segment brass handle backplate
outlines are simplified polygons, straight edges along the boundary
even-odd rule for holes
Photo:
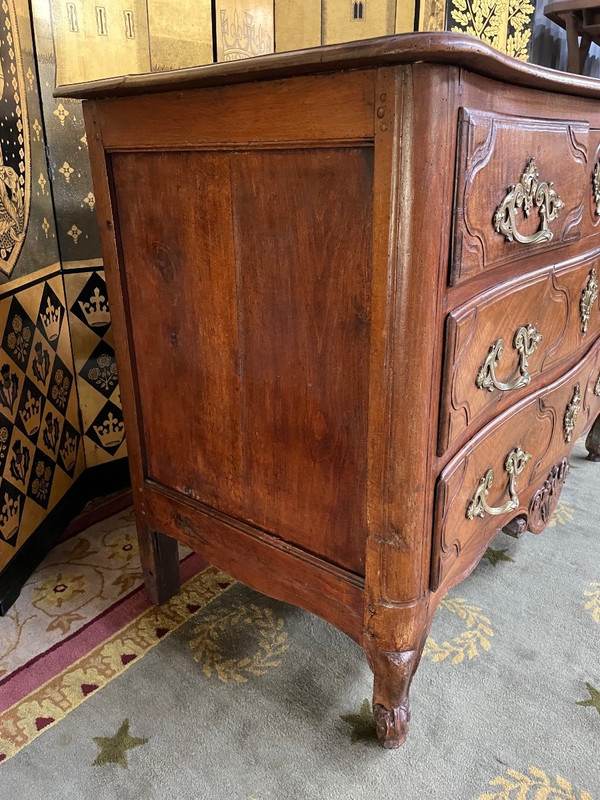
[[[507,194],[502,202],[496,209],[493,220],[495,230],[506,237],[509,242],[515,241],[525,244],[535,244],[550,241],[554,235],[548,226],[557,216],[564,207],[564,203],[554,189],[552,182],[540,181],[535,159],[531,158],[528,162],[519,183],[510,186]],[[522,208],[527,218],[533,207],[537,207],[540,219],[540,225],[535,233],[528,235],[524,235],[518,232],[516,218],[518,209]]]
[[[577,383],[574,388],[573,395],[566,408],[563,421],[564,433],[564,439],[567,444],[571,442],[577,419],[581,405],[581,394],[580,383]]]
[[[600,216],[600,160],[595,163],[593,172],[592,176],[592,180],[593,198],[595,206],[595,212],[597,216]]]
[[[589,274],[587,282],[582,292],[580,303],[580,315],[582,328],[582,332],[586,333],[588,329],[592,308],[598,296],[598,292],[597,273],[595,268],[592,268]]]
[[[503,505],[496,507],[488,506],[487,497],[494,480],[494,474],[493,469],[489,469],[479,481],[479,485],[467,508],[466,515],[468,519],[472,520],[476,517],[484,517],[486,513],[495,516],[514,511],[519,507],[519,502],[516,485],[516,481],[530,459],[530,454],[517,447],[510,452],[505,459],[504,468],[508,476],[508,488],[509,498]]]
[[[504,349],[504,341],[500,338],[494,344],[490,346],[488,354],[476,377],[476,384],[478,388],[492,392],[496,389],[503,391],[508,391],[525,387],[530,383],[531,377],[527,371],[529,358],[533,353],[543,338],[542,334],[530,323],[517,329],[513,338],[513,346],[519,354],[519,362],[515,372],[519,374],[514,379],[503,382],[497,379],[496,371]]]

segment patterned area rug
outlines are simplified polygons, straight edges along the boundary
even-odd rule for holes
[[[0,754],[0,798],[20,798],[234,800],[600,800],[600,465],[584,461],[585,451],[579,442],[571,459],[572,475],[548,530],[539,537],[497,538],[474,573],[446,597],[439,610],[411,693],[413,716],[409,740],[401,750],[389,753],[377,747],[369,705],[372,678],[360,648],[328,624],[307,613],[252,592],[192,555],[182,554],[183,592],[160,609],[149,608],[141,591],[131,517],[116,518],[63,544],[34,576],[9,617],[0,620]]]

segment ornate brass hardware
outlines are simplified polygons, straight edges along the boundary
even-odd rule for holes
[[[600,161],[597,161],[594,166],[592,177],[593,197],[595,205],[595,212],[597,216],[600,216]]]
[[[496,389],[503,391],[508,391],[524,387],[530,383],[531,377],[527,371],[529,358],[543,338],[542,334],[530,323],[517,329],[513,339],[513,346],[519,354],[519,362],[517,368],[519,375],[513,381],[502,382],[497,379],[495,372],[497,368],[504,349],[504,341],[500,338],[494,344],[490,346],[488,354],[476,377],[476,387],[492,392]]]
[[[495,231],[505,236],[508,241],[515,241],[526,244],[534,244],[550,241],[554,235],[547,225],[553,221],[564,207],[564,203],[553,188],[553,182],[540,182],[535,159],[531,157],[522,175],[519,183],[510,186],[506,196],[495,212],[493,220]],[[534,206],[539,208],[540,226],[534,234],[528,236],[520,234],[516,226],[516,212],[522,207],[526,218]]]
[[[508,487],[509,499],[500,507],[490,507],[487,502],[487,496],[494,480],[494,471],[490,468],[480,480],[479,485],[467,508],[466,517],[471,520],[477,517],[484,517],[486,513],[493,515],[499,515],[516,510],[519,506],[516,484],[516,480],[532,456],[518,447],[508,453],[503,467],[509,476]]]
[[[530,502],[528,512],[528,526],[530,531],[534,533],[540,533],[547,525],[557,505],[564,482],[569,472],[569,466],[566,458],[553,467],[548,477],[541,488],[534,494]]]
[[[578,382],[574,388],[573,396],[567,406],[565,413],[563,422],[564,430],[564,438],[567,443],[571,442],[573,433],[576,423],[581,404],[581,396],[580,385]]]
[[[600,397],[600,373],[599,375],[595,385],[594,392],[595,395]]]
[[[598,286],[596,269],[594,268],[590,271],[587,283],[582,292],[582,296],[580,300],[580,315],[582,326],[582,332],[587,333],[592,308],[598,296]]]

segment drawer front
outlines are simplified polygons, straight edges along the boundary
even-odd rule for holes
[[[592,255],[573,265],[538,272],[477,297],[450,313],[446,325],[446,343],[438,449],[440,455],[471,425],[492,408],[498,413],[520,398],[541,375],[574,357],[578,351],[583,352],[600,332],[600,251],[595,251]]]
[[[561,462],[569,453],[575,441],[591,424],[600,411],[600,341],[582,362],[559,380],[510,409],[485,428],[448,464],[439,477],[436,494],[431,589],[436,590],[451,572],[467,573],[496,532],[517,516],[526,515],[529,529],[538,533],[544,526],[557,500],[564,474]]]
[[[553,250],[582,236],[582,221],[589,196],[588,141],[589,125],[583,122],[532,119],[489,113],[460,108],[456,191],[454,213],[454,234],[450,281],[454,285],[486,269]]]

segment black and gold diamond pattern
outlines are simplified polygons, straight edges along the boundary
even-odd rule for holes
[[[0,475],[4,468],[9,448],[12,425],[11,421],[7,419],[4,415],[0,413]]]
[[[112,402],[108,401],[102,408],[92,423],[86,431],[86,435],[94,441],[108,453],[114,455],[120,448],[124,440],[124,427],[122,410]]]
[[[34,324],[18,300],[13,296],[10,306],[7,323],[4,330],[2,341],[2,348],[21,369],[25,369],[34,335]]]
[[[62,277],[58,274],[0,298],[0,317],[2,349],[0,353],[0,557],[7,561],[6,548],[16,549],[41,522],[46,514],[65,493],[84,466],[77,398],[73,385],[74,379],[69,329],[65,322],[66,310]]]
[[[50,404],[46,404],[45,412],[42,425],[41,434],[38,440],[38,446],[45,450],[50,456],[56,460],[59,445],[61,438],[62,426],[65,421],[63,417],[57,413],[55,409],[50,406]]]
[[[48,399],[60,413],[64,414],[67,407],[73,384],[73,376],[71,372],[57,354],[54,360],[48,395]]]
[[[108,298],[102,268],[85,272],[65,273],[65,279],[76,369],[76,375],[83,425],[87,467],[127,456],[112,327],[110,323]]]
[[[104,336],[111,324],[109,306],[105,282],[101,273],[95,271],[90,273],[80,293],[70,307],[71,313],[76,317],[87,327],[100,337]]]
[[[19,405],[16,417],[16,423],[19,428],[35,445],[37,441],[42,419],[42,413],[44,406],[44,398],[41,392],[28,377],[25,377]]]
[[[0,368],[0,407],[6,415],[10,417],[14,420],[15,408],[24,379],[23,373],[9,363],[4,362]]]
[[[11,484],[7,481],[2,480],[0,483],[0,539],[13,548],[16,546],[25,502],[25,495]]]
[[[56,350],[65,313],[64,305],[60,301],[57,296],[48,283],[45,283],[37,318],[37,327],[44,335],[49,344]]]
[[[23,435],[17,428],[13,428],[13,433],[8,455],[8,459],[4,472],[4,477],[21,490],[25,491],[29,479],[35,447],[26,436]]]
[[[51,375],[51,371],[54,361],[54,353],[47,341],[40,331],[36,329],[34,335],[31,357],[29,361],[28,375],[43,393],[47,393],[48,386]]]
[[[103,338],[92,353],[88,360],[80,371],[79,374],[87,383],[102,394],[107,398],[111,396],[118,385],[118,380],[117,367],[114,350]]]
[[[54,474],[55,464],[51,459],[40,450],[36,450],[33,462],[27,495],[46,510],[50,497],[50,491]]]
[[[79,448],[80,435],[76,429],[67,421],[65,421],[59,448],[58,464],[68,475],[72,476],[76,465],[78,448]]]

